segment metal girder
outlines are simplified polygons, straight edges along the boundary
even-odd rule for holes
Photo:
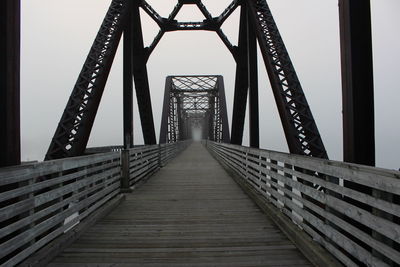
[[[221,122],[222,127],[221,132],[222,130],[222,142],[227,143],[231,142],[230,141],[230,137],[228,119],[226,101],[225,88],[223,78],[221,75],[217,76],[218,82],[217,82],[219,98],[220,119],[222,120],[222,124]]]
[[[133,130],[133,66],[133,44],[134,40],[133,29],[134,25],[133,24],[132,14],[130,13],[127,18],[127,22],[123,34],[124,39],[123,56],[123,109],[124,133],[123,137],[124,143],[124,148],[128,149],[133,147],[133,137],[134,139]]]
[[[136,1],[133,6],[132,11],[133,25],[132,29],[134,38],[133,43],[133,71],[137,100],[141,122],[144,141],[145,145],[156,144],[156,140],[153,117],[149,85],[147,69],[146,64],[148,57],[147,49],[144,48],[142,29],[138,1]]]
[[[343,143],[344,161],[349,162],[373,166],[375,165],[375,147],[374,124],[374,92],[373,69],[371,26],[371,12],[369,0],[340,0],[339,2],[342,64],[342,84],[343,106]]]
[[[216,19],[219,25],[222,25],[225,21],[236,9],[241,1],[239,0],[233,0],[229,6],[224,10],[220,16]]]
[[[167,143],[168,123],[169,110],[170,102],[170,95],[172,84],[172,76],[167,76],[166,79],[164,94],[164,99],[162,112],[161,121],[160,131],[159,142],[161,144]]]
[[[144,0],[143,0],[139,2],[144,11],[158,24],[160,28],[162,27],[164,23],[164,19],[152,8],[150,4],[149,4]]]
[[[46,155],[46,160],[76,156],[83,154],[86,147],[93,124],[104,89],[125,23],[126,18],[131,9],[131,1],[127,0],[112,0],[110,6],[84,64],[54,135]]]
[[[272,15],[266,0],[247,0],[248,7],[264,60],[275,98],[289,149],[291,153],[323,158],[328,158],[327,154],[317,127],[291,60]]]
[[[166,80],[162,118],[160,133],[160,143],[174,142],[192,137],[192,129],[195,127],[202,128],[203,132],[203,138],[217,141],[229,142],[229,128],[226,108],[224,86],[222,76],[169,76]]]
[[[0,25],[1,35],[3,38],[0,42],[0,121],[1,125],[0,130],[0,167],[15,165],[19,165],[21,160],[20,143],[20,0],[3,0],[0,4]]]
[[[241,145],[242,143],[246,110],[247,103],[248,87],[248,77],[249,73],[248,64],[248,33],[248,23],[246,3],[241,6],[240,22],[239,31],[239,40],[237,52],[236,65],[236,74],[235,83],[234,100],[232,120],[231,137],[231,143],[234,144]]]
[[[211,13],[207,9],[202,2],[198,0],[194,1],[179,1],[171,13],[168,18],[164,18],[155,11],[145,0],[141,0],[140,5],[145,12],[157,23],[160,28],[160,30],[155,37],[152,43],[146,49],[146,53],[147,59],[154,50],[166,32],[177,31],[191,31],[196,30],[215,31],[220,38],[234,57],[236,57],[235,48],[221,29],[221,27],[224,22],[234,11],[239,5],[239,0],[233,1],[224,11],[219,17],[212,17]],[[174,19],[184,4],[195,4],[206,18],[205,20],[196,22],[179,22]]]
[[[258,87],[258,75],[257,52],[257,42],[254,30],[249,23],[248,28],[248,66],[249,90],[249,125],[250,147],[259,148],[259,110]]]

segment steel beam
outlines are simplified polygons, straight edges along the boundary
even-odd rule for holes
[[[133,70],[136,93],[142,128],[144,143],[148,145],[152,144],[156,144],[156,140],[153,117],[150,93],[147,69],[146,64],[148,58],[146,49],[144,47],[142,29],[139,9],[140,1],[136,0],[133,5],[132,11],[133,25],[133,34],[134,38],[133,45]]]
[[[248,34],[248,62],[249,68],[248,66],[249,75],[248,73],[249,83],[249,125],[250,147],[259,148],[259,110],[258,87],[258,75],[257,52],[257,42],[255,33],[251,23],[249,21]]]
[[[82,155],[85,150],[105,86],[119,43],[125,23],[127,15],[131,9],[131,1],[127,0],[113,0],[88,55],[68,102],[50,145],[45,160],[77,156]]]
[[[164,94],[163,111],[162,109],[161,124],[160,131],[159,144],[163,144],[167,143],[168,131],[168,118],[169,114],[170,98],[170,93],[172,85],[172,76],[168,76],[166,79]]]
[[[21,160],[20,143],[20,0],[3,0],[0,4],[0,27],[2,39],[0,43],[0,119],[1,126],[0,129],[0,167],[15,165],[19,165]]]
[[[230,143],[229,123],[228,118],[226,103],[226,99],[224,83],[223,78],[222,76],[217,76],[218,81],[217,82],[219,99],[220,109],[220,113],[222,121],[222,142],[226,143]]]
[[[239,34],[239,39],[237,52],[236,65],[237,63],[236,71],[234,99],[232,119],[231,142],[232,144],[241,145],[242,143],[245,119],[246,109],[247,104],[248,84],[248,49],[247,34],[248,28],[247,11],[246,4],[242,4],[241,9],[240,19]]]
[[[349,162],[373,166],[375,165],[375,146],[374,123],[374,101],[373,68],[371,27],[371,12],[369,0],[339,0],[340,26],[340,34],[342,62],[342,83],[343,105],[343,145],[344,161]]]
[[[251,17],[266,67],[277,106],[290,152],[296,154],[306,155],[315,157],[326,158],[328,157],[320,135],[314,119],[300,83],[290,58],[266,0],[246,0],[248,5]]]
[[[133,20],[131,14],[128,14],[126,25],[124,30],[123,65],[123,109],[124,131],[123,142],[124,140],[124,149],[133,148],[133,140],[134,136],[133,133],[133,42],[134,38],[132,28],[133,30]]]

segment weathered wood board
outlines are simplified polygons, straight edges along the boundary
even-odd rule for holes
[[[217,162],[210,155],[202,145],[194,143],[155,175],[143,186],[126,197],[126,201],[105,218],[101,220],[69,248],[59,255],[49,266],[230,266],[312,266],[297,249],[249,198]]]

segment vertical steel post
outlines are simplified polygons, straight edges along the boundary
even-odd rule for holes
[[[124,131],[124,149],[133,148],[133,50],[133,22],[131,13],[129,13],[124,31],[123,54],[123,109]]]
[[[184,122],[182,111],[182,100],[178,93],[176,97],[177,101],[177,111],[178,129],[178,140],[176,141],[182,141],[184,140],[183,129],[183,120]]]
[[[373,71],[371,24],[371,12],[369,0],[339,0],[341,53],[342,65],[342,82],[343,104],[343,141],[344,161],[349,162],[374,166],[375,162],[374,110]]]
[[[219,100],[220,108],[220,112],[222,123],[222,142],[227,143],[231,142],[230,141],[229,125],[227,112],[226,101],[225,89],[224,85],[224,81],[222,76],[217,76],[217,81]]]
[[[257,53],[257,42],[255,33],[251,23],[250,22],[250,18],[248,13],[248,62],[249,68],[248,66],[249,75],[248,73],[249,85],[249,123],[250,147],[259,148],[259,110],[258,87],[258,76]]]
[[[241,145],[242,143],[245,119],[246,109],[247,104],[248,84],[248,57],[247,53],[248,49],[247,38],[248,23],[247,16],[247,8],[244,2],[241,7],[240,23],[239,30],[239,36],[238,51],[236,61],[237,65],[235,83],[234,102],[232,118],[231,144]]]
[[[146,65],[148,57],[148,51],[144,46],[139,6],[141,1],[137,0],[133,0],[133,5],[132,15],[133,23],[133,34],[134,38],[133,43],[133,72],[138,106],[139,110],[144,141],[146,145],[156,144],[156,140],[153,117],[149,84],[147,69]]]
[[[0,130],[0,167],[20,164],[21,159],[20,144],[20,0],[3,0],[0,4],[0,24],[2,40],[1,39],[0,55],[0,121],[1,125]]]
[[[168,76],[166,79],[165,89],[164,94],[164,99],[162,115],[161,120],[160,134],[159,141],[160,144],[164,144],[167,143],[168,127],[168,122],[170,103],[170,95],[172,83],[172,76]]]

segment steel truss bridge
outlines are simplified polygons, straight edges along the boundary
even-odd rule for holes
[[[144,0],[112,0],[77,80],[43,162],[21,164],[20,141],[20,0],[4,0],[0,4],[2,34],[6,38],[1,41],[0,140],[0,262],[1,266],[144,266],[312,266],[400,266],[400,172],[375,168],[373,75],[371,33],[371,13],[369,1],[339,0],[342,65],[344,162],[330,161],[302,87],[266,0],[234,0],[218,17],[213,17],[201,0],[179,0],[168,17],[163,17]],[[146,62],[166,32],[195,30],[215,31],[236,61],[235,88],[225,88],[223,78],[218,75],[168,76],[166,80],[159,141],[157,145]],[[121,37],[124,41],[123,54],[124,126],[123,145],[88,149],[87,143]],[[282,153],[259,148],[259,126],[257,60],[257,46],[261,51],[290,153]],[[161,29],[148,48],[144,46],[140,10],[144,10]],[[239,41],[236,47],[220,28],[236,9],[240,9]],[[199,22],[177,22],[176,16],[184,5],[196,5],[206,19]],[[133,95],[135,91],[145,145],[133,146]],[[229,130],[225,90],[234,90],[231,126]],[[250,147],[241,146],[248,101]],[[202,142],[192,142],[197,131],[202,138]]]

